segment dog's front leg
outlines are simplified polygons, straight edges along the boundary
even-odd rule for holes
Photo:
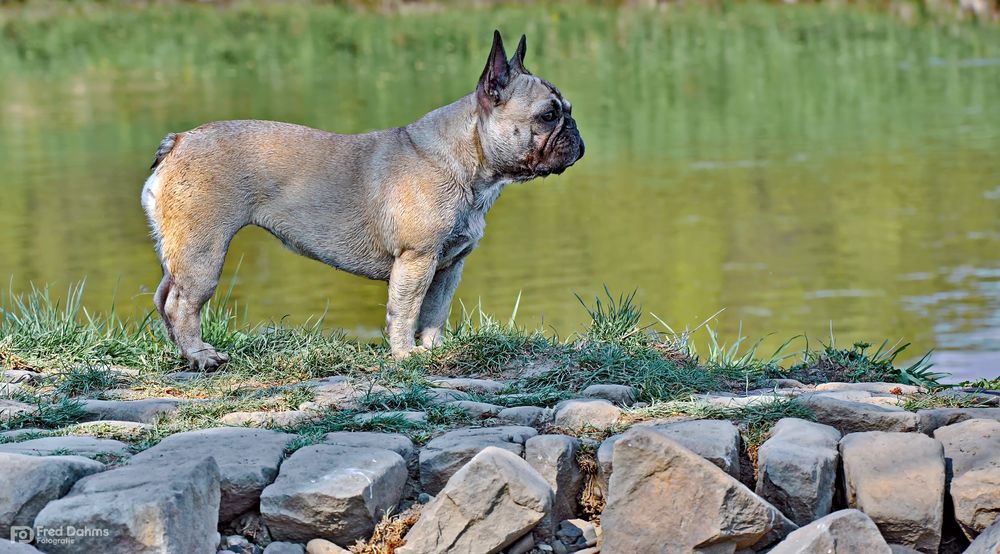
[[[443,341],[443,330],[448,318],[451,302],[460,280],[464,260],[459,260],[452,265],[438,270],[423,301],[417,327],[422,346],[432,348],[441,345]]]
[[[423,301],[434,276],[437,263],[436,254],[421,254],[414,251],[405,251],[396,257],[390,274],[387,313],[387,332],[393,357],[403,358],[415,349],[415,330]]]

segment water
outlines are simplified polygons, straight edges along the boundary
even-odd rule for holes
[[[801,332],[814,341],[827,340],[832,326],[837,342],[911,340],[913,356],[935,348],[939,368],[962,378],[1000,376],[1000,104],[1000,41],[995,33],[904,26],[876,18],[781,8],[695,16],[590,10],[578,15],[556,8],[531,11],[470,12],[460,31],[452,23],[458,15],[358,16],[345,22],[342,12],[279,12],[249,25],[249,35],[292,51],[247,50],[236,25],[201,33],[195,22],[185,43],[158,24],[125,33],[114,48],[59,49],[43,68],[0,60],[0,275],[22,292],[30,282],[51,284],[57,291],[86,278],[88,308],[145,315],[160,274],[138,198],[153,153],[162,135],[217,119],[272,118],[348,133],[403,124],[473,89],[493,25],[529,33],[528,68],[556,83],[571,101],[587,144],[587,157],[564,175],[508,187],[489,216],[486,237],[468,261],[458,298],[506,318],[520,294],[519,322],[567,335],[579,329],[587,315],[574,297],[635,289],[644,308],[677,328],[695,325],[725,307],[715,324],[730,341],[741,332],[772,347]],[[300,322],[326,312],[328,323],[362,337],[377,336],[384,317],[385,285],[342,273],[286,251],[265,232],[247,228],[234,240],[224,272],[224,283],[236,275],[233,296],[257,320]],[[342,46],[327,44],[329,25],[340,25]],[[292,38],[260,31],[292,27]],[[144,40],[155,54],[143,63]]]

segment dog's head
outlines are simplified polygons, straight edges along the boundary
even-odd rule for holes
[[[495,30],[492,48],[475,93],[479,110],[479,138],[486,165],[506,178],[520,181],[562,172],[584,155],[584,144],[572,115],[572,106],[551,83],[530,73],[523,67],[527,41],[523,35],[512,58],[507,59],[500,33]]]

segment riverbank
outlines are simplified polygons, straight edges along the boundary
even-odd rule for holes
[[[476,311],[461,318],[441,348],[398,362],[391,359],[384,344],[353,341],[315,326],[241,325],[234,310],[216,306],[205,314],[206,338],[231,354],[232,362],[214,374],[189,373],[166,339],[158,319],[130,321],[81,309],[79,288],[60,306],[40,292],[7,301],[0,322],[0,365],[5,369],[0,414],[0,467],[17,504],[0,526],[107,528],[109,535],[81,536],[57,548],[36,537],[35,546],[47,552],[107,551],[108,541],[169,551],[220,548],[247,554],[302,551],[381,554],[447,551],[437,526],[451,527],[459,546],[467,535],[509,553],[648,551],[668,539],[681,548],[694,547],[714,527],[712,544],[752,549],[791,548],[798,543],[848,536],[881,553],[890,541],[928,552],[956,552],[981,534],[991,542],[986,514],[1000,507],[974,495],[986,471],[961,486],[944,484],[945,455],[969,441],[986,446],[1000,414],[998,383],[980,382],[980,388],[941,388],[926,356],[912,366],[897,365],[903,348],[857,344],[846,348],[793,339],[772,355],[761,355],[752,343],[717,344],[709,325],[679,333],[646,318],[630,297],[609,295],[583,303],[591,322],[585,330],[561,339],[515,325]],[[877,461],[893,487],[878,485],[864,469]],[[712,347],[702,353],[692,350],[692,333],[708,333]],[[134,531],[152,512],[159,526],[154,534]],[[174,494],[204,499],[184,509],[171,505]],[[686,497],[685,510],[648,507]],[[676,518],[690,510],[701,514],[694,528]],[[839,523],[825,527],[806,524],[823,516]],[[49,478],[58,473],[67,486],[52,488]],[[906,467],[920,459],[919,476]]]
[[[505,321],[476,310],[464,314],[449,332],[443,347],[396,362],[381,341],[364,342],[324,329],[322,320],[306,326],[246,325],[232,306],[208,306],[203,325],[205,339],[230,354],[232,361],[216,374],[189,373],[154,314],[140,321],[86,311],[80,304],[82,288],[75,288],[60,305],[42,291],[9,298],[0,321],[0,366],[26,378],[8,387],[7,397],[29,404],[33,409],[5,420],[4,429],[35,427],[54,430],[87,418],[82,404],[89,400],[129,400],[169,398],[184,409],[172,410],[146,440],[153,442],[175,432],[217,425],[231,412],[260,412],[260,421],[294,419],[315,402],[317,393],[308,384],[332,378],[345,379],[368,392],[348,411],[324,413],[320,427],[302,429],[305,435],[338,430],[378,429],[413,432],[414,438],[468,422],[459,410],[444,409],[436,402],[434,378],[491,379],[504,385],[478,394],[474,400],[507,407],[526,406],[548,408],[598,385],[629,386],[635,401],[643,403],[634,417],[642,420],[643,414],[690,413],[730,419],[747,424],[746,433],[753,434],[784,415],[805,413],[794,401],[780,402],[759,414],[754,406],[729,406],[716,410],[696,400],[707,394],[738,395],[774,388],[785,379],[808,388],[830,382],[892,382],[926,392],[896,395],[899,405],[910,410],[931,407],[963,407],[961,398],[936,395],[942,375],[934,372],[927,354],[910,365],[898,365],[906,345],[837,345],[833,336],[826,343],[794,336],[773,353],[764,354],[746,337],[729,344],[720,344],[709,322],[680,333],[645,315],[630,296],[607,295],[583,304],[591,324],[582,331],[561,338],[515,324],[516,311]],[[353,418],[362,412],[393,410],[423,411],[431,408],[429,419],[415,423],[405,420],[358,424]],[[702,353],[694,347],[696,333],[705,335],[707,347]],[[991,387],[996,383],[967,384]]]

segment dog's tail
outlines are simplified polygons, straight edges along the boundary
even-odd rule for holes
[[[158,167],[162,161],[172,150],[180,140],[181,135],[176,133],[168,133],[161,142],[155,154],[154,161],[150,167],[151,171]]]

